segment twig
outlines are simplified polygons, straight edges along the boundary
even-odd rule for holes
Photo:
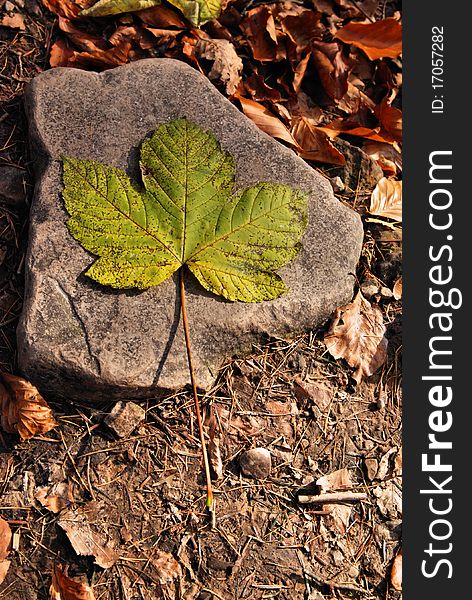
[[[302,504],[313,503],[323,504],[326,503],[331,503],[350,502],[355,501],[366,500],[368,497],[366,493],[342,492],[337,492],[333,493],[328,493],[314,496],[312,495],[302,495],[298,496],[298,502]]]
[[[192,357],[189,331],[186,307],[184,277],[184,271],[182,266],[180,269],[180,290],[181,308],[184,330],[189,369],[193,393],[195,408],[196,413],[203,458],[205,472],[206,486],[207,492],[206,505],[210,510],[213,505],[213,492],[211,480],[210,468],[204,435],[203,426],[201,415]]]

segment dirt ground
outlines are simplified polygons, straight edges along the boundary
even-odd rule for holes
[[[0,597],[11,600],[48,600],[54,563],[68,568],[69,575],[92,585],[97,600],[179,598],[187,600],[286,599],[322,600],[347,598],[395,600],[401,595],[390,586],[391,565],[401,546],[401,302],[374,294],[382,309],[389,342],[387,361],[376,374],[356,387],[346,362],[333,360],[322,340],[329,323],[293,340],[268,340],[248,357],[239,357],[223,368],[216,384],[202,399],[207,415],[213,414],[223,466],[223,476],[215,482],[216,508],[213,523],[204,510],[203,474],[192,398],[188,391],[144,405],[145,418],[128,437],[118,438],[104,421],[112,406],[94,407],[59,404],[48,398],[60,426],[42,437],[20,443],[17,436],[0,433],[0,515],[13,529],[12,563],[0,591]],[[33,185],[21,97],[25,83],[48,66],[48,52],[56,23],[32,0],[26,0],[27,29],[0,29],[0,157],[5,200],[0,203],[0,369],[15,372],[15,329],[22,302],[23,261],[27,242],[28,209]],[[365,221],[365,243],[357,274],[359,284],[367,279],[391,289],[401,272],[401,231]],[[318,478],[347,468],[350,490],[367,496],[344,504],[304,504],[301,497],[319,493]],[[242,476],[239,461],[244,450],[259,447],[270,449],[273,466],[269,477],[257,480]],[[344,191],[338,198],[364,215],[368,194],[359,177],[357,189]],[[80,536],[88,536],[99,567],[92,556],[79,556],[70,542]],[[42,493],[61,496],[62,512],[51,512],[38,498]]]

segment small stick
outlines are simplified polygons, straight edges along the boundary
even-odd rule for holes
[[[189,329],[186,308],[184,277],[184,271],[182,266],[180,269],[180,288],[181,310],[183,321],[186,347],[190,374],[196,413],[203,458],[205,473],[207,494],[206,505],[210,510],[213,505],[213,492],[211,480],[210,468],[204,435],[197,389],[191,351]]]
[[[298,502],[302,504],[313,503],[321,504],[328,503],[333,503],[348,502],[364,500],[368,498],[367,494],[363,493],[345,492],[337,492],[333,493],[329,493],[313,496],[306,495],[302,495],[298,496]]]

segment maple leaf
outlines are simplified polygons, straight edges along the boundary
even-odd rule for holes
[[[63,573],[59,566],[55,565],[54,567],[52,580],[49,592],[50,594],[50,600],[95,600],[95,596],[91,587],[80,582],[74,580]]]
[[[359,292],[352,302],[340,308],[336,309],[334,318],[328,331],[323,340],[334,359],[342,358],[346,359],[350,366],[355,367],[354,378],[358,384],[365,376],[370,376],[384,363],[387,353],[387,339],[384,334],[386,330],[380,308],[372,305]]]
[[[233,301],[254,302],[276,298],[286,291],[286,286],[275,270],[283,266],[298,254],[307,219],[306,195],[281,184],[261,183],[230,195],[234,184],[235,170],[233,158],[221,149],[215,137],[186,119],[178,119],[161,126],[141,146],[141,165],[144,190],[132,182],[124,171],[95,161],[64,158],[64,197],[66,208],[71,216],[67,224],[69,231],[87,250],[100,257],[86,270],[86,275],[103,284],[118,288],[134,288],[145,289],[163,282],[185,264],[205,289]]]
[[[58,426],[48,405],[35,386],[24,379],[4,372],[0,372],[0,403],[1,423],[4,430],[10,433],[18,432],[23,440],[28,439],[38,434],[43,434]]]

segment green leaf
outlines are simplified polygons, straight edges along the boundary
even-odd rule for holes
[[[89,8],[83,10],[78,14],[81,16],[89,16],[98,17],[137,11],[154,7],[161,4],[161,0],[100,0]]]
[[[281,184],[261,183],[232,195],[235,170],[233,157],[222,150],[214,136],[186,119],[178,119],[162,126],[142,144],[140,162],[144,189],[132,182],[122,170],[93,161],[70,158],[63,158],[64,202],[70,217],[67,224],[72,235],[86,249],[99,257],[86,272],[89,277],[103,284],[119,288],[134,288],[145,289],[162,282],[185,264],[206,289],[230,300],[253,302],[279,297],[287,288],[275,271],[298,255],[307,219],[306,195]]]
[[[178,8],[189,21],[196,27],[202,25],[211,20],[220,16],[222,0],[168,0],[168,2]]]

